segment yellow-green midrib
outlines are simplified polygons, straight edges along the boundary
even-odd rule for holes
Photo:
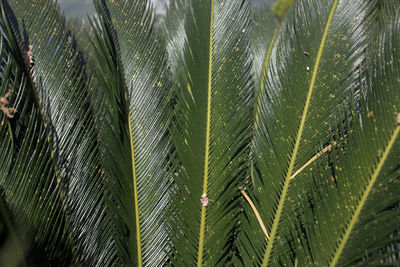
[[[213,49],[213,35],[214,13],[214,0],[210,0],[211,8],[210,16],[209,43],[209,56],[208,75],[207,98],[207,113],[206,118],[205,151],[204,164],[203,187],[203,194],[207,195],[208,179],[209,154],[210,152],[210,141],[211,119],[211,106],[212,98],[211,100],[212,88],[212,69],[213,61],[212,63]],[[204,241],[205,237],[206,211],[207,206],[201,206],[201,213],[200,226],[199,237],[198,252],[197,261],[197,266],[202,266],[203,262]]]
[[[135,156],[134,142],[133,135],[133,129],[131,121],[131,117],[128,118],[129,122],[129,131],[130,143],[131,155],[132,177],[133,181],[134,197],[135,219],[136,229],[137,261],[139,267],[143,266],[142,261],[142,255],[141,234],[140,227],[139,206],[138,196],[137,177],[136,169]]]

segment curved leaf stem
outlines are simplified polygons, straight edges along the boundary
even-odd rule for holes
[[[379,175],[387,159],[390,152],[394,146],[395,142],[399,135],[400,131],[400,126],[397,126],[392,135],[378,164],[375,169],[371,178],[353,215],[350,222],[347,227],[345,233],[342,238],[330,264],[331,267],[336,266],[348,240],[357,222],[363,208],[367,200],[367,199],[371,192],[373,187],[376,182]]]
[[[75,254],[76,250],[74,239],[72,235],[71,227],[70,218],[67,206],[67,197],[61,185],[62,177],[57,158],[56,150],[54,146],[54,141],[51,134],[49,124],[51,123],[46,118],[44,109],[39,98],[39,90],[34,80],[33,74],[23,64],[24,60],[24,56],[17,37],[18,33],[12,29],[10,21],[9,16],[4,13],[4,7],[2,6],[3,17],[5,18],[6,24],[8,31],[13,38],[9,38],[10,46],[16,47],[15,56],[22,65],[19,66],[23,71],[23,76],[26,77],[28,86],[31,89],[33,106],[38,109],[41,122],[43,127],[44,127],[45,137],[49,145],[51,161],[55,175],[57,186],[61,188],[60,191],[60,198],[63,210],[65,214],[68,227],[68,233],[67,237],[69,242],[71,246],[72,254]],[[13,142],[13,136],[11,131],[10,136]]]
[[[324,31],[314,67],[310,84],[307,95],[303,112],[296,139],[293,151],[291,156],[288,170],[285,179],[282,191],[274,220],[273,222],[270,239],[267,246],[262,265],[264,267],[268,265],[277,231],[281,217],[285,201],[295,164],[306,121],[316,80],[317,75],[323,52],[327,36],[331,23],[332,19],[338,3],[338,0],[335,0],[332,6]]]
[[[207,111],[206,133],[205,152],[204,168],[203,185],[203,194],[207,195],[208,177],[209,153],[210,142],[211,110],[211,104],[212,82],[212,71],[213,39],[213,29],[214,5],[213,0],[209,0],[211,1],[210,29],[209,50],[208,82],[208,88]],[[206,210],[206,206],[201,206],[201,215],[200,228],[199,241],[197,262],[197,266],[202,266],[203,248],[204,244],[205,228]]]

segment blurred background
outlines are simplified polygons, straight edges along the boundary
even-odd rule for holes
[[[86,19],[87,14],[91,15],[95,12],[92,0],[59,0],[62,9],[67,17],[72,17],[82,19],[80,18]],[[154,7],[158,13],[164,13],[166,3],[170,0],[152,0]],[[271,4],[275,2],[275,0],[252,0],[254,5],[261,5],[265,3],[269,3]]]

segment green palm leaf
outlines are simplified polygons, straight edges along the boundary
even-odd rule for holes
[[[98,63],[94,70],[101,94],[103,126],[101,132],[106,175],[109,183],[112,205],[120,224],[119,235],[114,237],[118,250],[114,251],[118,258],[113,263],[130,266],[156,266],[165,260],[166,233],[161,218],[168,199],[167,190],[169,183],[166,166],[166,161],[170,148],[166,133],[170,115],[168,99],[170,84],[167,78],[166,58],[161,41],[152,31],[153,17],[148,1],[108,1],[100,0],[94,2],[100,18],[92,21],[96,30],[95,51]]]
[[[60,176],[54,147],[50,140],[51,134],[50,129],[46,125],[38,98],[39,90],[33,83],[25,47],[21,37],[17,21],[12,10],[6,1],[2,1],[1,6],[2,15],[1,20],[2,35],[1,40],[1,93],[8,102],[7,107],[2,101],[1,124],[1,140],[2,158],[0,166],[1,178],[2,217],[6,222],[10,238],[15,240],[9,256],[3,259],[2,264],[34,263],[39,265],[48,263],[59,264],[70,261],[71,254],[72,240],[70,233],[70,226],[67,220],[65,192],[58,180]],[[9,117],[4,110],[12,107],[16,109]],[[10,89],[13,93],[6,98],[7,93]]]
[[[253,231],[259,221],[250,218],[250,225],[246,233],[253,242],[252,254],[264,266],[268,264],[295,264],[295,261],[306,263],[306,259],[296,259],[295,250],[307,244],[290,243],[288,233],[293,224],[293,219],[287,211],[307,184],[307,180],[294,178],[297,171],[311,158],[329,144],[322,141],[330,133],[330,128],[341,120],[337,106],[351,96],[360,80],[357,68],[364,56],[363,51],[367,43],[366,34],[369,16],[374,7],[374,2],[332,1],[297,1],[287,16],[285,24],[280,31],[266,78],[266,90],[262,95],[259,121],[256,128],[254,149],[255,169],[254,173],[255,187],[252,197],[256,203],[270,238],[266,243],[265,233]]]
[[[270,62],[272,61],[271,56],[273,52],[274,45],[277,39],[279,25],[274,16],[269,5],[265,5],[262,9],[253,11],[253,21],[251,28],[252,33],[250,38],[250,42],[252,50],[253,62],[253,76],[255,87],[254,117],[253,128],[255,132],[257,128],[260,114],[261,97],[265,89],[265,80]],[[248,264],[255,264],[257,261],[251,251],[255,248],[249,249],[248,248],[253,246],[253,242],[246,233],[240,232],[238,237],[242,260]],[[250,155],[248,161],[251,181],[244,182],[248,187],[253,188],[254,186],[254,161],[253,157],[254,143],[252,139]],[[246,216],[240,220],[247,221]]]
[[[84,69],[84,63],[70,32],[66,31],[64,19],[60,16],[57,5],[52,1],[34,1],[12,1],[11,5],[18,19],[18,23],[23,26],[24,40],[23,44],[26,48],[31,44],[35,62],[33,77],[32,90],[42,117],[42,122],[46,128],[48,140],[50,147],[51,160],[46,163],[55,170],[55,178],[48,178],[47,183],[55,182],[63,204],[65,226],[60,223],[53,223],[58,227],[66,227],[69,237],[69,241],[73,247],[73,262],[106,262],[101,255],[107,248],[112,247],[114,235],[113,214],[107,210],[107,201],[101,168],[100,148],[97,141],[98,136],[90,101],[90,83]],[[50,220],[56,220],[58,210],[45,216]],[[102,217],[103,224],[98,225],[98,217]],[[59,257],[60,261],[70,254],[66,254]],[[51,206],[51,200],[46,204]]]
[[[335,266],[351,266],[358,265],[363,266],[394,265],[398,263],[399,221],[400,217],[399,206],[400,192],[399,184],[400,180],[399,165],[400,126],[396,120],[400,110],[400,87],[399,83],[400,75],[400,55],[398,51],[400,44],[399,28],[400,24],[400,10],[397,4],[392,7],[396,15],[381,33],[375,45],[371,45],[373,53],[366,61],[369,67],[369,77],[370,83],[368,88],[367,99],[361,103],[360,122],[355,109],[352,114],[354,122],[348,121],[341,127],[334,131],[331,137],[338,144],[328,157],[324,157],[313,169],[303,175],[314,176],[313,189],[318,190],[319,194],[311,193],[313,209],[306,205],[304,209],[299,209],[302,218],[310,225],[307,238],[314,241],[310,244],[311,255],[316,264]],[[346,138],[340,140],[340,135]],[[351,131],[346,130],[351,127]]]
[[[278,26],[267,6],[251,14],[251,1],[193,0],[171,0],[161,27],[155,25],[150,0],[94,0],[98,15],[92,18],[90,66],[85,61],[53,0],[0,0],[0,247],[0,265],[152,266],[177,265],[245,266],[249,265],[298,266],[336,266],[395,265],[399,262],[400,178],[400,53],[400,9],[398,1],[297,0]]]
[[[171,1],[167,8],[167,11],[165,15],[164,22],[165,22],[162,28],[166,39],[166,47],[168,55],[168,63],[171,70],[171,75],[179,75],[179,59],[184,48],[185,44],[185,17],[181,15],[189,8],[189,2],[183,1]],[[173,78],[174,81],[177,82],[177,78]]]
[[[174,83],[176,95],[176,106],[172,136],[176,149],[178,159],[175,174],[176,183],[171,193],[173,200],[170,215],[171,224],[170,237],[173,248],[170,259],[176,265],[228,264],[235,262],[235,236],[240,224],[237,215],[240,211],[237,194],[245,169],[241,162],[246,155],[251,123],[252,101],[252,89],[250,81],[250,56],[249,43],[250,7],[248,2],[236,1],[195,1],[172,1],[173,7],[169,9],[167,17],[176,14],[177,20],[166,26],[167,31],[171,31],[170,36],[180,33],[185,34],[176,41],[170,39],[168,44],[171,64],[174,70]]]

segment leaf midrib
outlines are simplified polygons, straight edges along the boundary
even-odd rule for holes
[[[210,19],[210,26],[209,33],[210,31],[209,48],[209,58],[208,75],[207,112],[206,131],[205,154],[204,164],[203,187],[203,194],[207,195],[208,175],[209,153],[210,142],[211,108],[211,102],[212,80],[212,70],[213,38],[213,31],[214,9],[214,1],[210,0],[211,4]],[[206,206],[201,206],[201,215],[200,226],[199,241],[197,262],[197,266],[202,266],[203,250],[204,244],[205,228]]]
[[[271,232],[270,239],[267,244],[266,252],[262,264],[263,267],[267,266],[271,255],[272,249],[276,235],[285,201],[291,179],[290,178],[293,172],[295,163],[303,133],[310,105],[316,79],[324,48],[327,36],[331,23],[332,19],[338,3],[338,0],[335,0],[332,6],[324,31],[314,67],[312,76],[301,120],[296,139],[295,144],[291,157],[288,170],[286,175],[284,184],[278,206],[276,214],[274,218]]]
[[[137,237],[136,235],[137,244],[138,262],[138,266],[141,267],[142,265],[142,257],[141,238],[140,229],[139,210],[138,195],[137,182],[136,169],[135,158],[135,154],[133,136],[133,129],[131,121],[130,113],[128,112],[129,137],[130,141],[131,154],[132,174],[134,193],[134,201],[135,213],[136,229]]]

